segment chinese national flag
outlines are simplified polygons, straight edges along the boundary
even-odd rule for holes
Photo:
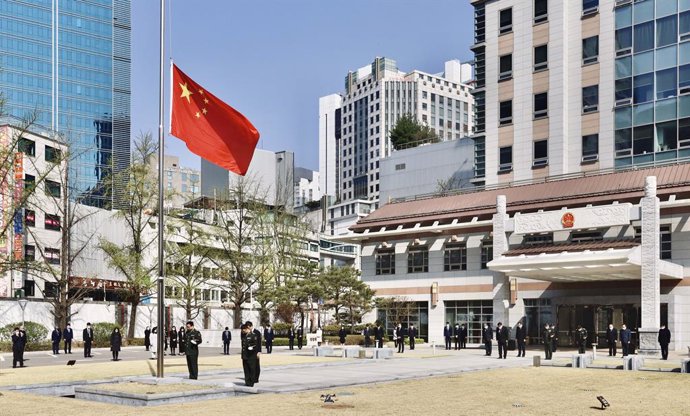
[[[219,166],[241,175],[245,175],[252,159],[259,137],[259,133],[249,120],[240,113],[207,91],[180,70],[177,66],[173,65],[172,85],[171,134],[184,141],[191,152]]]

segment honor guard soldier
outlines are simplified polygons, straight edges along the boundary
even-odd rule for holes
[[[580,325],[578,325],[576,333],[577,340],[579,351],[580,354],[584,354],[586,349],[588,334],[587,330],[585,328]]]
[[[185,340],[185,352],[188,370],[190,379],[198,379],[198,353],[199,355],[198,347],[202,341],[201,333],[195,329],[193,321],[188,321],[186,325]]]
[[[552,332],[548,323],[544,327],[542,334],[542,341],[544,345],[545,356],[545,360],[552,360],[552,347],[551,343],[552,337]]]
[[[256,367],[258,364],[258,360],[257,356],[260,344],[258,338],[254,332],[250,330],[248,325],[244,324],[241,326],[242,336],[242,350],[241,354],[243,365],[245,385],[252,387],[256,381],[255,379],[257,371]]]

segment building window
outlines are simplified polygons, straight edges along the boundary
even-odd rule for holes
[[[48,264],[55,265],[60,265],[60,250],[61,249],[45,247],[47,248],[44,248],[44,259]]]
[[[33,210],[25,209],[24,212],[24,218],[25,226],[28,226],[35,227],[35,211]]]
[[[24,177],[24,187],[28,192],[32,192],[34,190],[35,186],[35,175],[25,174]]]
[[[548,68],[548,45],[542,45],[534,48],[534,70],[537,71],[544,70]]]
[[[582,89],[582,113],[589,113],[598,111],[598,84],[593,86],[589,86]]]
[[[499,172],[508,172],[512,170],[512,146],[507,146],[499,149]]]
[[[602,232],[597,230],[598,231],[573,231],[570,236],[570,241],[573,243],[579,243],[597,241],[602,241],[603,237]]]
[[[586,135],[582,137],[582,162],[593,162],[598,160],[598,134],[592,134],[590,135]]]
[[[656,99],[659,100],[667,98],[676,97],[677,95],[677,88],[678,84],[677,79],[677,68],[674,67],[669,69],[658,71],[656,73]]]
[[[493,258],[493,247],[492,240],[486,240],[481,242],[481,269],[488,269],[487,265]]]
[[[537,23],[543,22],[548,20],[548,0],[534,0],[534,22]]]
[[[59,198],[61,195],[61,188],[60,183],[48,180],[46,180],[45,183],[46,189],[46,193],[51,196],[54,197]]]
[[[499,32],[501,34],[508,33],[512,32],[512,8],[508,8],[500,11],[500,15],[499,19],[500,23]]]
[[[662,225],[660,228],[660,258],[663,259],[668,260],[672,259],[672,236],[671,229],[670,225]]]
[[[376,275],[380,275],[395,274],[395,255],[394,250],[378,250],[375,256],[376,266]]]
[[[535,141],[533,145],[534,154],[533,155],[533,167],[540,167],[548,165],[548,140],[541,140],[539,141]]]
[[[35,259],[35,246],[33,245],[24,245],[24,256],[25,260],[30,261],[34,261]]]
[[[632,51],[632,27],[627,27],[616,30],[615,37],[615,42],[616,56],[625,56],[629,55]]]
[[[633,84],[634,85],[632,93],[633,93],[633,101],[635,104],[649,102],[654,100],[654,75],[655,74],[651,73],[639,75],[634,77]]]
[[[633,128],[633,153],[636,155],[642,154],[653,153],[654,151],[654,125],[647,125]]]
[[[35,296],[35,281],[31,280],[25,280],[24,283],[24,295],[28,297],[32,297]]]
[[[61,152],[60,150],[46,145],[45,150],[45,161],[51,163],[58,163],[62,157]]]
[[[493,300],[470,300],[468,301],[444,301],[445,311],[445,321],[455,324],[465,325],[467,332],[467,342],[474,344],[482,343],[482,329],[485,323],[494,324],[493,309]]]
[[[633,45],[633,49],[634,53],[643,52],[654,48],[655,35],[654,30],[654,22],[652,19],[651,21],[634,25]]]
[[[499,109],[499,125],[507,125],[512,123],[512,100],[500,102]]]
[[[408,250],[408,273],[415,273],[428,272],[428,247],[415,247]]]
[[[598,44],[598,36],[594,36],[589,38],[583,39],[582,44],[582,55],[583,65],[591,64],[598,62],[599,45]]]
[[[534,118],[536,119],[543,118],[548,116],[548,93],[544,92],[545,93],[534,94]]]
[[[582,15],[585,16],[595,14],[598,12],[599,0],[583,0],[582,5]]]
[[[690,39],[690,10],[679,14],[679,35],[680,43]]]
[[[678,20],[677,15],[673,14],[673,15],[662,18],[656,20],[656,47],[659,48],[672,44],[678,43]]]
[[[506,80],[512,78],[512,54],[508,54],[500,57],[499,60],[499,80]]]
[[[448,244],[445,246],[444,257],[444,271],[465,270],[467,269],[467,250],[465,244]]]
[[[522,244],[529,246],[549,244],[553,243],[553,233],[545,233],[543,234],[536,234],[526,235],[523,237]]]
[[[49,214],[45,214],[45,218],[44,225],[45,229],[57,231],[61,230],[60,229],[60,216],[56,215]]]
[[[29,139],[22,137],[21,137],[18,142],[18,150],[26,155],[31,157],[35,156],[35,142]]]

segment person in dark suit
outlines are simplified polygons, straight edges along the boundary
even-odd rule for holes
[[[294,350],[294,343],[295,335],[295,331],[293,326],[291,326],[288,330],[287,336],[288,335],[289,346],[289,350]]]
[[[148,325],[145,329],[144,334],[144,342],[146,350],[148,352],[151,345],[150,337],[151,331],[149,326]]]
[[[525,352],[526,340],[527,336],[526,331],[521,321],[519,321],[516,327],[516,340],[518,351],[517,357],[525,357]]]
[[[551,343],[552,352],[556,352],[557,351],[558,341],[558,332],[556,327],[553,323],[550,327],[550,329],[552,334]]]
[[[413,324],[411,324],[408,333],[410,350],[414,350],[415,348],[415,340],[418,334],[418,332],[416,328],[415,328]]]
[[[343,345],[345,344],[346,338],[346,332],[343,326],[341,326],[338,333],[339,339],[340,344]]]
[[[460,325],[456,322],[453,332],[454,347],[455,351],[460,349]]]
[[[398,353],[404,353],[405,345],[405,331],[400,323],[398,326],[396,332],[398,348]]]
[[[73,331],[70,323],[67,323],[67,325],[63,332],[64,348],[65,354],[71,354],[71,347],[73,336]]]
[[[552,332],[548,323],[546,323],[544,328],[542,332],[542,341],[544,346],[545,356],[545,360],[551,360],[553,351],[552,350],[552,335],[551,337]]]
[[[461,325],[460,334],[460,346],[462,349],[466,349],[467,347],[466,343],[467,337],[467,329],[464,324]]]
[[[300,350],[302,349],[303,339],[303,331],[302,327],[298,327],[297,329],[297,333],[298,349]]]
[[[632,336],[630,331],[625,324],[623,324],[619,333],[620,340],[623,354],[624,357],[629,355],[630,351],[631,340]]]
[[[577,340],[579,354],[584,354],[586,350],[587,343],[588,333],[586,329],[580,325],[578,325],[576,333],[576,342]]]
[[[84,345],[84,357],[87,358],[93,357],[91,355],[91,351],[93,339],[93,330],[90,323],[88,323],[82,334]]]
[[[179,354],[182,355],[186,353],[186,342],[185,344],[186,335],[184,326],[181,326],[178,331]]]
[[[617,352],[617,348],[616,343],[618,339],[618,331],[614,328],[613,324],[609,323],[606,333],[606,339],[608,347],[608,355],[616,357]]]
[[[175,326],[172,326],[169,332],[170,346],[170,351],[172,356],[176,355],[177,342],[178,338],[178,333]]]
[[[659,331],[658,336],[658,341],[660,345],[662,354],[662,359],[667,361],[668,355],[668,346],[671,340],[671,332],[666,326],[662,324]]]
[[[225,327],[225,329],[223,333],[222,334],[223,350],[223,354],[225,355],[229,355],[229,346],[231,341],[232,335],[231,337],[231,332],[229,329],[229,327]]]
[[[254,329],[252,321],[248,321],[244,324],[248,327],[249,332],[255,334],[257,339],[257,347],[256,372],[253,379],[254,383],[258,383],[260,375],[261,370],[260,361],[260,355],[262,350],[261,333],[258,329]]]
[[[274,332],[270,324],[264,329],[264,335],[266,347],[266,351],[267,355],[272,353],[272,349],[274,337]]]
[[[19,327],[15,327],[11,338],[12,340],[13,364],[13,368],[17,367],[18,363],[20,367],[24,367],[23,353],[26,343],[26,335],[21,331]]]
[[[255,380],[256,368],[258,361],[257,357],[259,345],[258,340],[255,334],[249,330],[249,328],[245,323],[241,327],[242,334],[241,338],[242,350],[241,354],[243,365],[245,385],[252,387],[257,380]]]
[[[380,324],[379,324],[375,330],[376,349],[377,348],[383,348],[383,341],[384,331]]]
[[[509,337],[509,332],[508,328],[503,326],[502,322],[498,322],[496,329],[496,338],[498,346],[499,359],[507,359],[507,345]]]
[[[62,332],[61,332],[59,327],[56,326],[54,330],[53,330],[51,334],[52,346],[53,354],[55,355],[59,355],[59,346],[62,336]]]
[[[185,353],[189,375],[189,379],[194,379],[195,381],[198,377],[198,358],[199,352],[198,347],[202,342],[201,333],[195,329],[193,321],[188,321],[186,324],[185,339]]]
[[[364,340],[364,344],[365,348],[369,348],[371,343],[371,339],[370,328],[368,324],[367,324],[364,329],[363,332]]]
[[[113,329],[110,338],[110,349],[112,353],[112,361],[118,361],[119,353],[121,349],[122,339],[121,333],[117,327]]]
[[[492,350],[493,331],[490,325],[491,324],[485,323],[484,326],[482,333],[482,337],[485,347],[485,355],[487,356],[491,356]]]
[[[448,321],[444,328],[443,337],[444,335],[445,345],[445,349],[450,351],[451,347],[451,339],[453,331]]]

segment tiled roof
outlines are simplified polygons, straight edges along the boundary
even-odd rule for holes
[[[376,230],[380,228],[400,225],[407,226],[420,222],[449,221],[456,219],[464,221],[477,217],[489,218],[496,210],[496,198],[500,195],[506,195],[509,212],[528,212],[540,209],[559,209],[566,206],[570,208],[590,204],[617,201],[636,202],[643,196],[645,179],[649,176],[657,176],[657,193],[663,199],[664,195],[690,193],[690,164],[677,164],[660,167],[656,167],[603,174],[597,173],[569,179],[554,180],[547,178],[544,182],[454,195],[387,204],[380,208],[351,227],[354,232],[361,232],[367,229]]]
[[[588,251],[600,251],[610,249],[621,249],[632,248],[640,245],[639,239],[619,239],[617,240],[608,240],[577,242],[563,242],[547,244],[531,245],[526,245],[512,249],[503,254],[506,256],[531,255],[537,255],[543,253],[577,252]]]

